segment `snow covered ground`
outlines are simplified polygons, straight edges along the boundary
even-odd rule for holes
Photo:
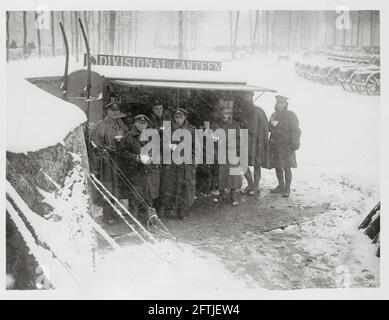
[[[132,284],[141,291],[159,286],[164,289],[172,286],[179,292],[199,291],[219,289],[228,292],[243,288],[257,288],[290,289],[312,287],[379,286],[379,259],[375,257],[375,248],[357,227],[367,213],[379,201],[380,169],[380,98],[345,92],[339,87],[331,87],[311,82],[296,76],[292,62],[276,62],[276,56],[264,56],[243,60],[223,63],[223,68],[226,72],[239,78],[245,77],[250,84],[276,89],[280,93],[290,97],[290,109],[295,111],[300,120],[302,135],[301,148],[298,152],[298,169],[294,170],[294,180],[291,200],[272,198],[264,191],[262,203],[271,205],[276,208],[296,210],[318,206],[325,209],[322,214],[312,217],[303,223],[263,233],[245,230],[243,242],[222,240],[218,250],[212,250],[213,254],[186,246],[184,252],[170,248],[174,255],[174,266],[165,267],[142,246],[125,249],[130,252],[129,269],[117,254],[105,254],[98,257],[96,269],[102,282],[92,284],[96,289],[113,291],[124,289]],[[52,75],[62,74],[63,64],[61,58],[44,60],[45,68],[40,68],[43,62],[22,61],[8,63],[7,76],[12,69],[16,74],[35,77],[38,73]],[[247,257],[240,272],[234,274],[222,258],[228,248],[246,252],[235,259]],[[274,94],[266,94],[256,102],[270,115],[274,106]],[[264,170],[262,184],[264,190],[274,186],[276,181],[273,171]],[[138,278],[128,276],[134,271],[144,270]]]

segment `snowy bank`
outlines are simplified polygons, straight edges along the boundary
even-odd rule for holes
[[[86,121],[86,115],[76,106],[66,102],[44,91],[14,74],[7,73],[7,150],[16,153],[26,153],[30,151],[35,151],[64,142],[64,138],[73,130]]]

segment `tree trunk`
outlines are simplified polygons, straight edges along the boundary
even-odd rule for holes
[[[236,49],[237,43],[237,39],[239,23],[240,11],[237,11],[236,16],[235,24],[234,37],[232,51],[232,59],[235,59]]]
[[[8,63],[9,59],[9,13],[10,12],[6,11],[6,60]]]
[[[90,36],[89,29],[90,13],[91,12],[86,11],[84,11],[84,23],[85,29],[87,36],[89,42]]]
[[[101,11],[99,11],[98,14],[98,21],[97,28],[98,38],[98,42],[97,53],[100,53],[101,47]]]
[[[193,49],[197,49],[197,36],[198,30],[197,30],[198,28],[197,17],[194,22],[194,40]]]
[[[290,51],[291,47],[292,31],[292,13],[293,12],[289,11],[288,16],[288,54]]]
[[[74,12],[70,11],[70,22],[71,38],[71,54],[74,55],[75,53],[75,43],[74,38],[75,40],[74,28],[74,24],[73,19],[74,21],[73,13]]]
[[[80,61],[79,60],[79,35],[78,18],[78,13],[76,10],[74,13],[74,18],[75,36],[75,46],[76,58],[76,62]]]
[[[179,59],[183,59],[184,55],[184,20],[183,11],[179,11],[178,14],[178,57]]]
[[[23,11],[23,51],[24,59],[28,58],[27,57],[27,23],[26,25],[27,12],[25,11]]]
[[[132,14],[133,13],[129,12],[127,18],[128,16],[128,24],[127,41],[127,52],[129,55],[131,48],[131,44],[132,34],[131,36],[132,28]]]
[[[65,19],[64,11],[61,11],[61,21],[64,28],[64,30],[66,30]],[[65,56],[66,52],[65,46],[63,46],[63,47],[63,53]]]
[[[248,12],[249,16],[249,39],[250,43],[249,43],[251,50],[253,46],[253,31],[252,12],[250,11]]]
[[[356,42],[357,46],[360,46],[361,45],[360,32],[361,17],[361,13],[362,12],[358,11],[357,20],[357,31],[356,40],[357,38]]]
[[[266,53],[268,53],[269,47],[270,28],[269,25],[269,11],[266,11],[266,43],[265,41],[266,45],[265,44],[266,48]]]
[[[41,48],[41,36],[39,27],[38,23],[37,19],[38,21],[38,14],[36,11],[35,16],[35,18],[37,30],[37,34],[38,50],[38,55],[40,59],[41,57],[41,53],[42,55]]]
[[[54,11],[51,11],[51,20],[50,18],[51,26],[51,42],[52,52],[52,56],[55,57],[55,40],[54,25],[55,21],[54,16]]]
[[[252,46],[251,50],[253,54],[254,53],[256,48],[256,43],[257,33],[259,18],[259,10],[256,10],[256,13],[254,27],[252,38]],[[250,13],[250,17],[251,19],[251,15]]]
[[[230,24],[230,49],[232,52],[233,40],[233,12],[231,11],[229,12]]]
[[[276,29],[277,13],[278,12],[274,11],[274,16],[272,24],[272,52],[274,53],[275,51]]]
[[[138,13],[136,12],[134,12],[134,52],[138,51],[137,50],[137,44],[138,28]]]
[[[336,13],[334,13],[334,19],[333,24],[334,28],[333,35],[333,46],[336,46],[337,35],[336,20]]]
[[[373,46],[374,44],[373,38],[374,34],[374,12],[372,11],[370,11],[370,46]]]
[[[114,11],[110,11],[109,16],[109,49],[111,54],[114,54],[115,36],[116,20],[116,12]]]
[[[295,50],[298,45],[298,40],[300,23],[301,21],[300,22],[301,13],[299,12],[297,12],[295,20],[295,23],[293,35],[293,44],[292,49]]]

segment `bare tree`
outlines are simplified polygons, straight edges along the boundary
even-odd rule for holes
[[[101,45],[101,11],[99,11],[98,14],[98,22],[97,26],[98,40],[98,45],[97,49],[98,53],[100,53]]]
[[[75,51],[75,36],[74,31],[73,12],[71,11],[69,11],[70,17],[70,23],[71,39],[71,54],[74,55]]]
[[[136,10],[134,13],[134,52],[136,52],[137,48],[138,31],[138,13]]]
[[[24,59],[28,58],[27,57],[27,22],[26,24],[27,16],[27,12],[25,11],[23,11],[23,51]]]
[[[51,23],[51,42],[52,52],[52,56],[55,57],[55,39],[54,26],[55,20],[54,15],[54,11],[51,11],[50,21]]]
[[[127,17],[128,17],[128,24],[127,41],[127,53],[129,53],[130,52],[132,48],[132,43],[131,45],[132,39],[132,12],[130,11]]]
[[[239,23],[240,11],[237,11],[236,15],[235,24],[234,37],[232,49],[232,59],[235,59],[236,50],[237,42],[238,31]]]
[[[42,52],[41,49],[41,39],[40,28],[38,24],[38,19],[39,15],[38,12],[35,12],[35,18],[37,33],[38,50],[38,54],[40,59],[41,57]]]
[[[292,11],[289,11],[288,14],[288,54],[291,50],[291,42],[293,33],[292,32]]]
[[[229,15],[230,27],[230,50],[232,50],[233,42],[233,12],[231,11],[229,11]]]
[[[75,44],[76,62],[80,61],[79,60],[79,35],[78,18],[78,13],[76,10],[74,13],[74,19],[75,35]]]
[[[85,27],[88,40],[90,39],[89,27],[90,17],[90,12],[88,11],[84,11],[84,23]]]
[[[369,16],[370,20],[370,46],[373,46],[374,42],[373,44],[374,32],[374,11],[370,11],[370,18]]]
[[[254,29],[252,35],[251,46],[251,50],[253,54],[256,48],[257,31],[258,27],[259,19],[259,10],[256,10],[256,13],[254,25]],[[251,17],[251,12],[250,14],[250,19]]]
[[[9,13],[7,10],[6,15],[6,60],[8,63],[9,59]]]
[[[111,54],[114,54],[115,36],[116,20],[116,12],[114,11],[110,11],[109,14],[109,49]]]
[[[269,23],[269,11],[266,11],[266,40],[265,44],[266,48],[266,53],[268,53],[269,47],[270,30]]]
[[[183,11],[179,11],[178,14],[178,57],[179,59],[183,59],[184,53],[184,20]]]
[[[273,53],[275,52],[276,40],[275,42],[276,38],[276,29],[277,15],[277,11],[274,11],[274,15],[272,23],[272,51]]]
[[[361,31],[360,33],[361,25],[361,11],[358,11],[357,20],[356,31],[357,29],[356,40],[357,38],[356,43],[356,45],[359,46],[361,45],[361,37],[360,35]]]

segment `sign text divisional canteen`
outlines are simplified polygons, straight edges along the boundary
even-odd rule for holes
[[[204,71],[221,71],[221,62],[215,61],[186,60],[177,59],[157,58],[147,57],[125,56],[112,55],[98,54],[91,54],[91,64],[94,65],[110,66],[127,67],[148,68],[171,69],[187,70]],[[86,65],[87,57],[85,53],[84,58],[84,65]]]

